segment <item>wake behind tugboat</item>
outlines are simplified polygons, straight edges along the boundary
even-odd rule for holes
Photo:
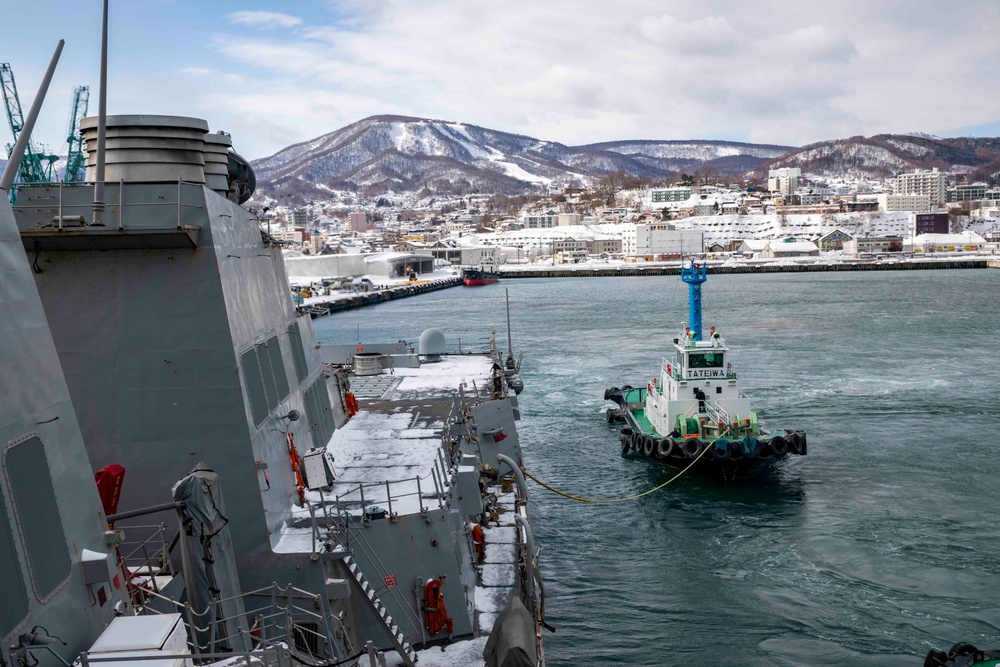
[[[681,277],[689,286],[690,324],[679,337],[673,339],[674,353],[672,360],[662,359],[659,376],[638,389],[629,385],[607,389],[604,398],[615,403],[617,407],[609,407],[606,414],[608,423],[624,423],[620,439],[622,456],[648,459],[676,467],[686,467],[698,460],[700,469],[719,469],[727,479],[792,455],[805,455],[807,451],[806,433],[798,430],[779,430],[769,433],[761,430],[756,412],[751,409],[750,400],[739,388],[735,366],[726,360],[729,350],[719,332],[712,326],[707,340],[702,340],[701,286],[707,279],[706,267],[692,264],[681,269]]]

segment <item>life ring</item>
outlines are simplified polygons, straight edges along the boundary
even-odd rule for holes
[[[662,459],[668,459],[673,452],[674,444],[673,438],[662,438],[657,445],[657,456]]]
[[[791,432],[788,437],[789,448],[792,453],[798,455],[805,455],[806,451],[805,436],[797,432]]]
[[[682,451],[687,458],[694,458],[701,452],[702,442],[700,439],[686,439],[681,446]]]
[[[651,458],[656,448],[656,443],[655,439],[651,436],[646,436],[643,440],[643,455],[647,458]]]
[[[728,442],[722,442],[723,446],[721,449],[718,442],[712,442],[709,446],[711,450],[711,455],[714,461],[723,461],[730,458],[730,454]]]
[[[770,439],[770,447],[775,456],[781,457],[787,454],[789,447],[788,442],[783,436],[776,436]]]

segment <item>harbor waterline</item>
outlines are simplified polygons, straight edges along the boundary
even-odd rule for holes
[[[1000,343],[999,272],[987,270],[712,275],[705,291],[704,321],[720,329],[764,424],[797,427],[809,432],[809,454],[785,463],[769,476],[727,484],[691,475],[635,502],[612,505],[577,504],[532,485],[535,530],[546,587],[546,619],[559,630],[545,640],[549,665],[775,665],[920,665],[927,650],[964,640],[984,647],[1000,647],[1000,562],[991,546],[1000,536],[992,511],[1000,497],[996,481],[1000,402],[994,355]],[[666,481],[674,470],[620,458],[617,432],[602,419],[604,388],[632,379],[633,385],[649,380],[686,319],[686,286],[675,276],[642,279],[527,279],[468,289],[451,289],[315,320],[320,342],[344,343],[369,340],[415,340],[427,325],[444,330],[452,346],[483,347],[509,288],[515,348],[525,350],[522,435],[527,470],[556,487],[583,497],[611,498],[635,494]]]

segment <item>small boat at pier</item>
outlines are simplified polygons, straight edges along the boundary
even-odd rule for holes
[[[498,271],[494,270],[487,270],[481,267],[479,268],[467,268],[462,270],[462,279],[465,286],[480,286],[495,283],[500,280],[500,275]]]
[[[681,269],[681,277],[689,286],[690,325],[673,341],[674,353],[672,359],[662,359],[659,375],[640,387],[627,385],[607,389],[604,398],[616,404],[606,410],[608,424],[622,423],[620,443],[622,456],[643,458],[683,468],[697,460],[700,467],[720,469],[727,477],[764,463],[808,453],[806,434],[799,430],[763,431],[747,396],[739,389],[737,372],[728,358],[730,349],[714,326],[710,329],[707,340],[703,340],[701,314],[701,286],[707,279],[706,266],[693,264]]]

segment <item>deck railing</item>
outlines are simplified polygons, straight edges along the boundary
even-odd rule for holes
[[[179,179],[175,181],[130,181],[106,182],[106,198],[111,199],[112,193],[117,193],[117,200],[108,202],[104,205],[109,212],[116,211],[119,231],[126,231],[126,209],[137,207],[176,207],[176,228],[182,228],[182,213],[185,208],[202,209],[201,203],[184,203],[184,188],[193,188],[200,192],[204,185]],[[70,189],[90,188],[94,182],[67,184],[60,182],[18,184],[18,191],[27,195],[13,206],[14,213],[29,217],[46,216],[35,229],[50,227],[63,232],[68,221],[74,227],[88,227],[84,216],[93,211],[93,201],[74,204],[65,202],[65,190]],[[172,191],[176,187],[175,200],[162,200],[129,202],[125,200],[126,185],[134,190],[138,187],[152,185],[169,186]],[[56,195],[42,198],[36,190],[56,189]],[[47,219],[48,211],[54,209],[57,213],[53,219]],[[104,225],[113,224],[114,217]],[[140,228],[150,228],[145,224]]]

